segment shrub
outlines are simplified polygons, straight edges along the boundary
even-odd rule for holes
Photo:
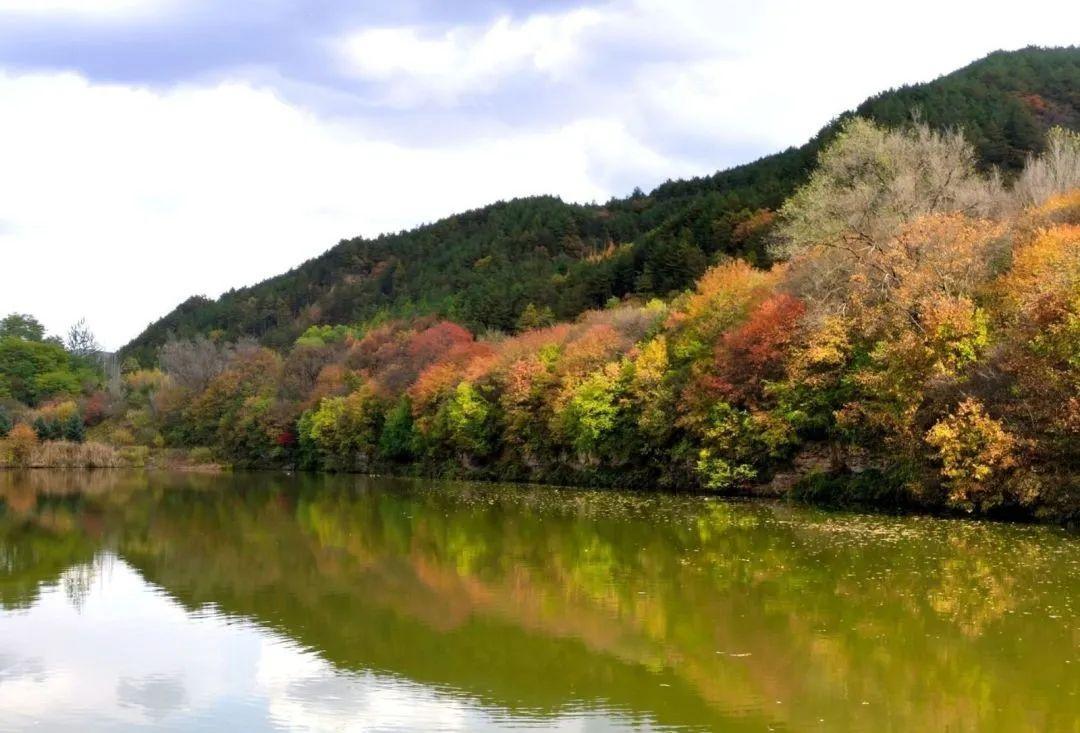
[[[131,431],[123,427],[119,427],[112,430],[109,435],[109,439],[112,444],[121,447],[132,446],[135,442],[135,438]]]
[[[19,423],[12,428],[7,437],[8,450],[11,463],[17,466],[25,466],[29,465],[32,454],[39,442],[38,437],[34,429],[24,423]]]
[[[118,455],[124,465],[140,468],[145,466],[149,457],[150,449],[145,446],[129,446],[123,448],[118,451]]]
[[[1015,439],[1006,431],[1001,423],[988,415],[977,400],[969,398],[960,404],[955,413],[936,423],[926,434],[926,442],[936,449],[943,480],[950,489],[949,498],[951,503],[967,508],[987,509],[1003,502],[1006,498],[996,486],[1000,488],[999,474],[1015,465]]]
[[[190,450],[188,456],[191,463],[202,465],[210,464],[214,462],[214,454],[212,449],[208,447],[195,447]]]

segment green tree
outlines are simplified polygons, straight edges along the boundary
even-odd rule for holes
[[[39,376],[50,373],[57,375],[64,374],[69,375],[69,358],[63,348],[53,343],[27,340],[13,336],[0,339],[0,376],[6,384],[11,397],[18,401],[28,405],[34,405],[58,384],[51,378],[46,379],[44,384],[39,383]],[[77,390],[79,386],[61,377],[62,386]]]
[[[552,309],[547,305],[539,307],[530,302],[525,308],[519,317],[516,325],[518,331],[525,331],[552,325],[555,321],[555,317]]]
[[[353,470],[366,467],[374,456],[377,449],[382,427],[382,407],[377,397],[368,385],[363,385],[346,397],[331,397],[322,400],[318,407],[303,424],[311,444],[316,447],[327,467],[344,470]]]
[[[378,450],[381,457],[387,460],[396,461],[407,461],[418,454],[417,445],[419,435],[415,427],[412,412],[412,403],[408,396],[404,396],[387,412],[382,432],[379,438]]]
[[[474,386],[466,382],[461,382],[444,408],[448,442],[461,452],[476,456],[485,456],[492,450],[493,431],[491,424],[492,406]]]
[[[45,328],[33,315],[13,313],[0,320],[0,339],[11,338],[40,342],[44,339]]]
[[[64,429],[62,424],[58,419],[43,416],[39,416],[34,419],[33,428],[39,440],[44,441],[59,440],[63,437]]]
[[[620,414],[620,404],[624,390],[618,363],[612,363],[587,377],[575,388],[571,397],[560,417],[563,429],[574,447],[579,453],[594,456],[599,453],[614,434]]]
[[[81,415],[76,412],[67,417],[63,422],[60,427],[63,439],[71,442],[80,443],[84,442],[86,437],[84,421]]]

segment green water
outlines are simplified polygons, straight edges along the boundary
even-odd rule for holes
[[[1073,731],[1080,731],[1080,537],[1052,528],[935,519],[830,513],[778,504],[729,502],[699,498],[349,477],[223,476],[0,472],[0,730],[392,730]]]

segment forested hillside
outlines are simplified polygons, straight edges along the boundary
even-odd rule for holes
[[[429,314],[451,319],[479,333],[490,329],[514,333],[567,319],[627,295],[666,297],[687,287],[726,255],[737,255],[758,266],[768,265],[766,242],[778,206],[807,180],[819,152],[851,113],[843,114],[806,144],[709,177],[665,183],[647,195],[640,192],[599,206],[568,204],[550,196],[502,202],[409,231],[370,239],[350,239],[285,274],[214,299],[191,298],[131,342],[122,352],[147,365],[156,363],[157,349],[170,339],[207,335],[224,342],[249,335],[276,349],[288,346],[311,325],[364,322]],[[962,126],[983,170],[997,166],[1008,179],[1020,170],[1028,154],[1042,150],[1046,130],[1054,124],[1075,128],[1080,120],[1080,48],[998,52],[930,83],[888,91],[866,101],[854,112],[892,127],[908,122],[914,109],[930,127]]]
[[[559,322],[532,306],[516,334],[477,331],[435,314],[311,327],[284,349],[204,337],[171,340],[158,351],[156,369],[125,359],[122,377],[104,391],[83,395],[42,376],[33,383],[51,393],[12,405],[13,439],[0,443],[0,462],[31,464],[61,451],[50,427],[62,410],[83,413],[92,441],[122,448],[63,460],[103,466],[169,448],[200,462],[323,470],[402,473],[580,484],[786,494],[830,501],[855,500],[1080,520],[1080,134],[1059,127],[1047,132],[1045,150],[1008,183],[978,167],[976,150],[957,132],[938,133],[925,124],[893,130],[858,117],[846,120],[820,155],[814,173],[778,208],[765,268],[734,257],[708,267],[692,286],[670,299],[631,297]],[[24,338],[10,338],[11,350],[33,346]]]

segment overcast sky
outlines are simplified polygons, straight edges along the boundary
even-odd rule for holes
[[[117,348],[191,294],[215,295],[289,269],[347,237],[399,230],[500,199],[547,192],[574,201],[600,201],[673,178],[705,174],[805,141],[834,116],[873,93],[907,82],[930,80],[999,48],[1076,43],[1080,2],[1054,1],[873,3],[830,1],[627,0],[622,2],[239,0],[0,0],[0,312],[33,312],[56,334],[85,316],[106,348]]]

